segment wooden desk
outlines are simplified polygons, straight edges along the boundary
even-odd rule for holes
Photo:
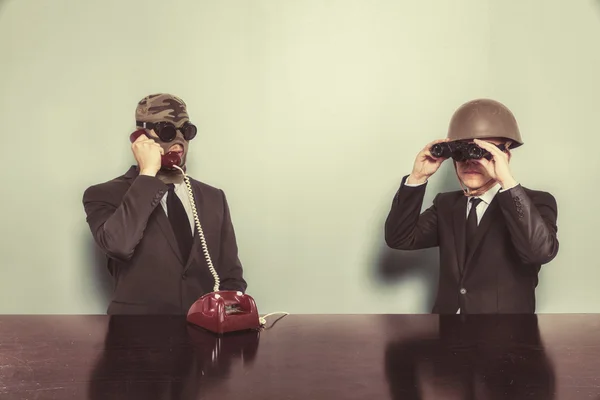
[[[235,334],[221,338],[198,329],[187,327],[182,317],[41,316],[0,316],[0,399],[103,399],[175,399],[317,400],[324,399],[525,399],[600,399],[600,315],[486,316],[382,315],[288,315],[260,333]],[[278,317],[270,317],[270,324]]]

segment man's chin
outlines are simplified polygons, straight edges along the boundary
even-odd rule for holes
[[[463,183],[468,189],[472,191],[477,190],[483,187],[484,186],[484,182],[482,182],[478,179],[473,179],[468,177],[466,178],[462,178]]]

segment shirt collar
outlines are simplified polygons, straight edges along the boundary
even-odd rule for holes
[[[501,185],[498,183],[495,185],[487,191],[482,195],[477,197],[487,204],[488,205],[491,203],[494,198],[501,188]],[[469,201],[472,197],[474,196],[469,196]]]

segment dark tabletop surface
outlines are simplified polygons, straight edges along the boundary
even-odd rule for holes
[[[343,315],[294,315],[270,317],[266,330],[226,335],[221,337],[186,325],[184,318],[173,317],[43,316],[0,316],[0,399],[260,399],[294,400],[343,399],[600,399],[600,315],[564,314],[529,316]]]

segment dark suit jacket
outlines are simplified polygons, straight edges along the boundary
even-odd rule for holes
[[[557,238],[557,205],[553,196],[546,192],[530,190],[519,185],[509,190],[497,194],[482,217],[470,254],[465,254],[465,238],[467,197],[460,191],[441,193],[436,196],[431,207],[420,213],[427,184],[415,187],[405,186],[406,176],[394,198],[391,209],[385,224],[385,241],[393,249],[410,250],[439,247],[440,261],[440,270],[437,295],[432,313],[456,313],[460,306],[461,313],[535,313],[535,290],[541,265],[549,262],[556,256],[559,246]]]
[[[200,296],[213,291],[214,280],[208,268],[196,228],[192,250],[188,260],[183,260],[169,221],[160,203],[161,199],[168,190],[167,185],[155,177],[139,176],[137,169],[134,165],[126,174],[107,182],[92,186],[85,191],[83,201],[88,223],[95,241],[107,255],[108,267],[115,283],[114,292],[107,314],[186,314],[189,308]],[[199,217],[213,264],[220,278],[220,290],[238,290],[244,292],[247,286],[239,258],[235,235],[224,191],[190,178]]]

